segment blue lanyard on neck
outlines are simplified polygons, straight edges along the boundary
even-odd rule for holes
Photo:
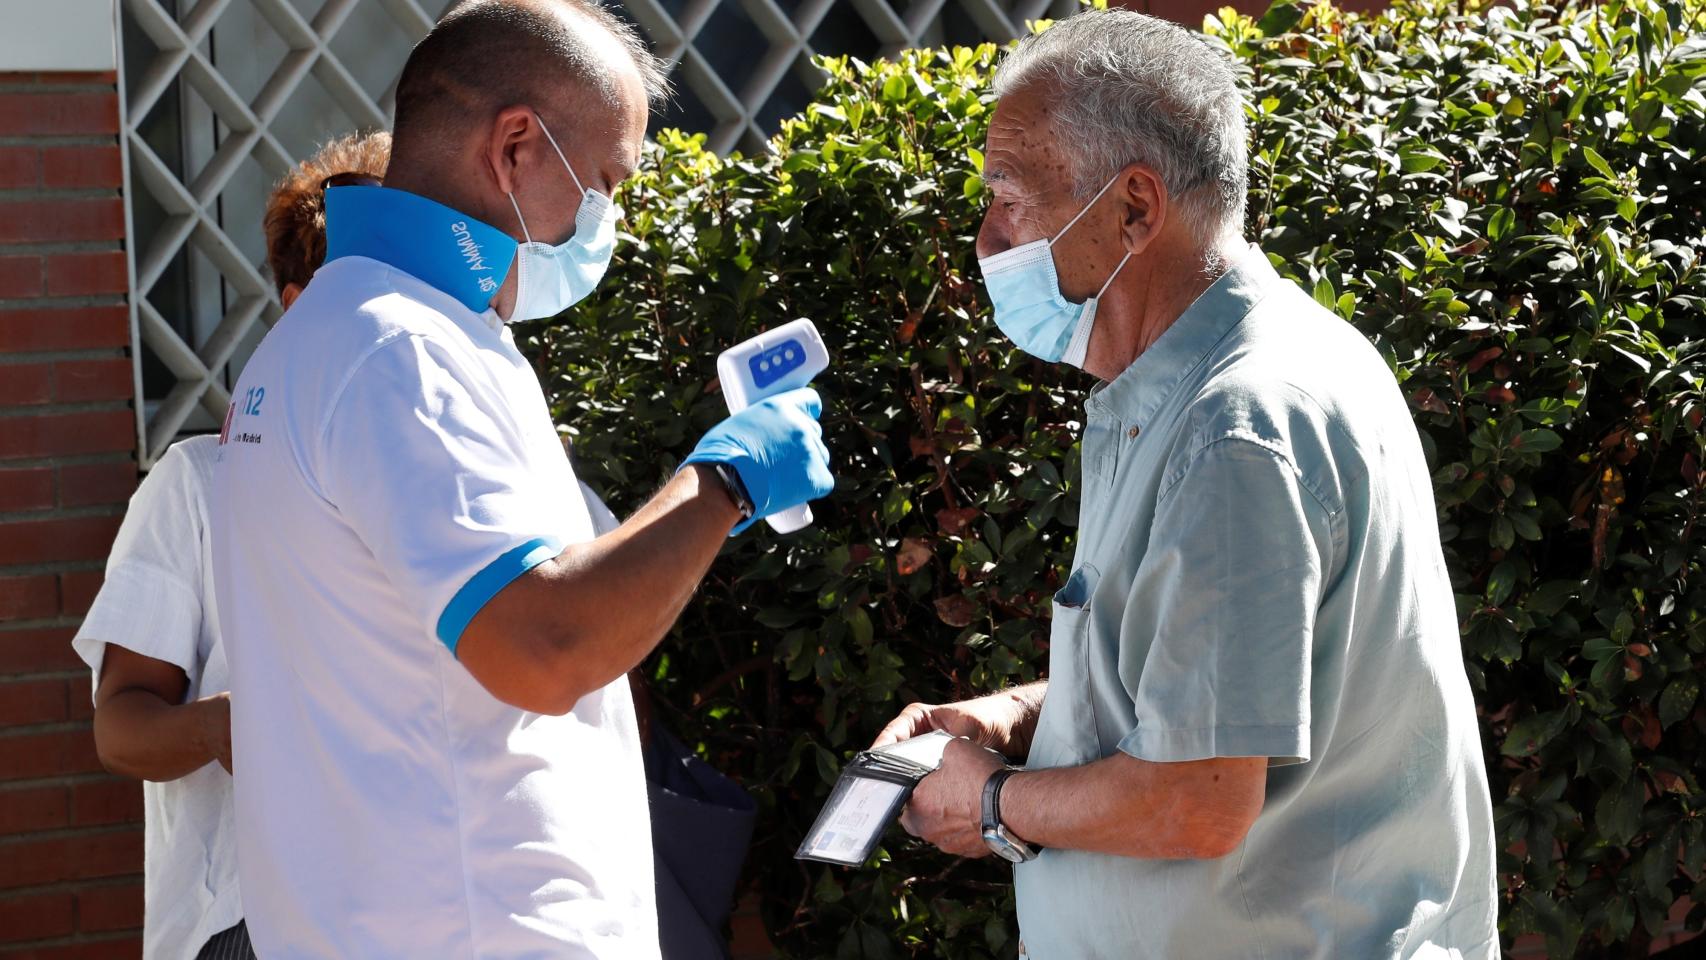
[[[519,244],[502,231],[428,198],[405,191],[375,186],[348,186],[326,189],[327,262],[350,256],[367,257],[401,270],[449,295],[473,312],[483,312],[506,277]]]

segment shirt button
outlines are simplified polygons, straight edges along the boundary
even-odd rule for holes
[[[1130,427],[1127,433],[1128,438],[1133,439],[1137,438],[1140,433],[1140,427],[1133,425],[1135,426]]]

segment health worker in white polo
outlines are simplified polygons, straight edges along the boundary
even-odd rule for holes
[[[412,52],[398,85],[393,153],[385,185],[329,188],[327,262],[246,364],[224,427],[214,484],[215,583],[230,661],[239,871],[255,951],[268,958],[656,958],[659,954],[646,793],[626,672],[646,656],[678,616],[724,541],[756,519],[824,495],[832,488],[816,393],[801,389],[752,406],[708,432],[675,478],[620,528],[598,537],[531,367],[517,350],[505,322],[553,316],[590,293],[610,260],[618,216],[609,195],[637,166],[651,102],[664,92],[663,70],[631,28],[586,0],[488,0],[456,6]]]

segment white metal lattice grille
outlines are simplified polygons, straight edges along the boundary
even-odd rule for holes
[[[138,360],[138,396],[153,394],[142,408],[142,466],[149,467],[181,431],[217,427],[230,400],[228,389],[248,351],[282,310],[261,266],[260,214],[268,187],[320,141],[347,131],[387,126],[402,60],[450,0],[121,0],[125,19],[124,122],[132,208],[133,310],[155,389],[146,390]],[[704,129],[714,150],[762,151],[774,118],[798,110],[821,76],[810,60],[819,53],[877,56],[913,46],[1012,38],[1032,19],[1074,10],[1077,0],[623,0],[619,8],[647,34],[658,54],[668,60],[682,102],[667,121]]]
[[[623,0],[624,11],[648,34],[657,53],[671,62],[677,89],[701,102],[715,123],[708,132],[708,145],[720,153],[739,148],[751,153],[763,149],[770,132],[762,118],[790,73],[808,88],[817,86],[821,75],[811,61],[815,55],[852,53],[864,57],[891,55],[903,49],[949,42],[1002,41],[1018,36],[1028,20],[1068,14],[1079,6],[1073,0],[752,0]],[[728,8],[737,8],[751,24],[748,37],[741,41],[741,57],[755,64],[736,80],[714,67],[710,53],[732,39],[713,28],[714,18]]]
[[[165,397],[144,405],[142,464],[148,467],[199,411],[203,423],[219,423],[229,402],[229,366],[238,352],[282,312],[271,284],[263,274],[257,236],[237,237],[229,224],[233,190],[246,192],[253,211],[264,201],[265,186],[283,175],[306,149],[282,142],[275,127],[286,110],[312,82],[343,116],[331,120],[333,130],[384,127],[394,90],[371,91],[355,78],[331,44],[363,0],[327,0],[308,16],[291,0],[200,0],[175,14],[171,0],[123,0],[128,19],[154,49],[147,64],[125,64],[125,136],[132,197],[143,192],[158,214],[131,239],[134,279],[131,299],[141,343],[176,380]],[[364,0],[385,10],[395,24],[399,66],[409,47],[429,30],[434,19],[416,0]],[[194,260],[187,306],[203,316],[168,318],[153,296],[167,272]],[[149,120],[165,107],[179,109],[175,163],[160,155]],[[212,136],[201,151],[183,145],[187,129],[200,126]],[[237,89],[249,78],[259,79],[258,91],[247,97]],[[215,29],[238,34],[220,38],[220,57],[213,56]],[[263,44],[253,36],[259,24],[270,33]],[[267,47],[275,51],[276,64],[265,70]],[[258,216],[242,222],[258,234]]]

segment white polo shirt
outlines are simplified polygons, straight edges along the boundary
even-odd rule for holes
[[[217,450],[216,437],[189,438],[171,446],[136,490],[108,558],[105,581],[72,643],[76,653],[89,665],[97,688],[109,644],[177,666],[187,676],[186,703],[227,690],[227,664],[217,620],[208,525],[208,492]],[[145,818],[143,956],[145,960],[193,960],[209,938],[242,920],[232,819],[232,778],[217,762],[211,762],[177,780],[143,783]]]
[[[239,858],[247,920],[257,952],[266,958],[658,958],[648,812],[635,719],[625,677],[584,698],[562,718],[524,712],[495,700],[455,659],[453,644],[483,603],[527,568],[594,534],[592,524],[535,376],[502,324],[412,276],[362,256],[327,263],[251,358],[235,391],[214,482],[215,566],[231,669]]]

